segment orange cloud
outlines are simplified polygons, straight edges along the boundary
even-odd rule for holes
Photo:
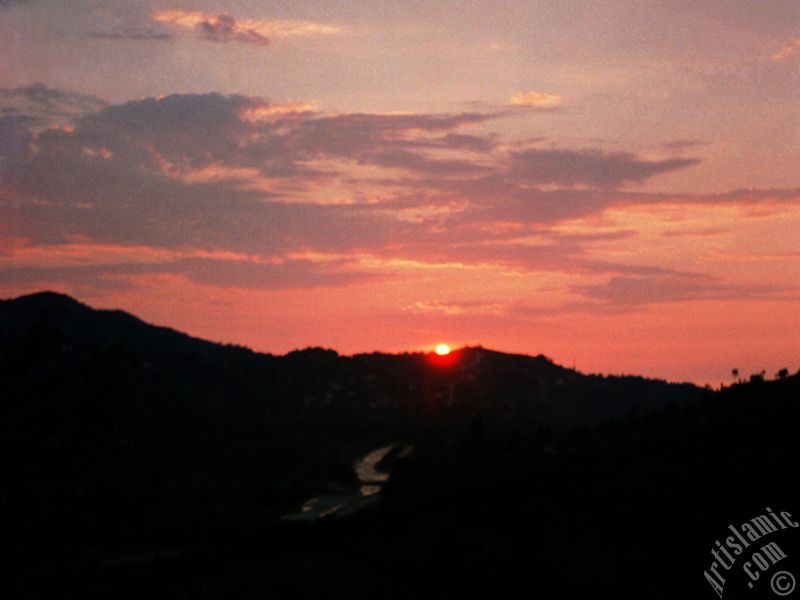
[[[511,96],[510,104],[514,106],[526,107],[542,109],[554,109],[561,105],[562,99],[559,95],[543,92],[531,90],[525,91],[518,91]]]
[[[316,108],[315,103],[305,102],[287,102],[289,103],[269,104],[261,104],[245,109],[240,117],[245,120],[255,122],[288,115],[313,112]]]
[[[771,60],[775,62],[781,62],[786,60],[798,53],[800,53],[800,38],[797,38],[790,44],[783,49],[772,56]]]
[[[227,14],[214,15],[200,11],[177,10],[154,11],[151,15],[151,19],[156,22],[196,31],[205,39],[220,42],[234,41],[259,45],[267,45],[274,39],[293,37],[306,37],[316,35],[326,35],[339,33],[341,28],[329,25],[305,21],[283,20],[241,20]]]

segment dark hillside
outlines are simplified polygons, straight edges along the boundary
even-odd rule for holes
[[[321,523],[308,529],[279,523],[277,518],[319,492],[356,489],[352,460],[375,447],[395,442],[415,445],[408,458],[388,457],[396,470],[379,512],[356,517],[348,536],[366,535],[361,524],[388,517],[380,527],[408,526],[385,538],[362,540],[414,564],[409,547],[422,557],[437,547],[417,548],[431,531],[459,526],[472,541],[445,537],[436,542],[457,555],[479,542],[510,553],[520,540],[493,533],[493,515],[520,520],[520,533],[549,513],[553,528],[568,505],[592,490],[593,515],[613,501],[615,490],[632,482],[669,482],[667,475],[650,478],[641,469],[652,468],[674,473],[666,458],[676,456],[693,468],[692,453],[706,450],[699,440],[724,435],[719,419],[740,419],[740,413],[702,418],[702,389],[633,377],[588,376],[559,366],[543,356],[510,355],[481,348],[464,348],[442,358],[427,354],[364,354],[346,358],[329,349],[310,348],[279,356],[259,354],[245,348],[206,342],[166,328],[154,327],[120,311],[96,311],[64,295],[43,293],[0,302],[0,377],[3,383],[0,422],[2,528],[12,542],[4,560],[34,578],[91,572],[113,558],[165,548],[206,549],[218,564],[243,559],[231,546],[258,560],[279,550],[262,536],[324,539],[338,525]],[[378,578],[395,575],[372,573],[373,565],[359,565]],[[261,543],[246,542],[257,531]],[[750,394],[742,388],[725,394]]]

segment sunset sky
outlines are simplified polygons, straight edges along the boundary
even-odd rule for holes
[[[276,353],[309,346],[331,347],[341,352],[429,350],[440,342],[547,356],[586,372],[629,373],[718,385],[737,368],[744,374],[800,368],[800,8],[798,0],[709,0],[351,1],[0,0],[0,298],[46,289],[66,292],[95,307],[121,308],[149,321],[209,339]]]

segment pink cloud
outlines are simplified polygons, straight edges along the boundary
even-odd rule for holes
[[[195,31],[204,39],[217,42],[237,42],[262,46],[270,45],[272,38],[302,37],[341,33],[341,28],[330,25],[305,21],[269,20],[255,20],[239,19],[229,14],[224,13],[216,15],[199,11],[178,10],[163,10],[152,12],[151,19],[156,22]]]
[[[551,110],[559,108],[563,100],[560,95],[545,92],[532,90],[516,91],[510,98],[509,102],[510,106],[532,108],[542,110]]]
[[[271,290],[349,286],[383,277],[403,277],[391,261],[488,267],[523,273],[560,273],[575,276],[612,276],[606,287],[575,287],[572,291],[599,302],[603,293],[632,300],[641,289],[677,289],[689,298],[692,285],[731,294],[722,281],[681,279],[666,267],[597,253],[594,246],[608,242],[635,244],[635,231],[598,232],[594,235],[556,234],[557,224],[602,215],[608,208],[662,204],[699,205],[793,203],[800,198],[798,190],[740,190],[718,195],[676,195],[639,193],[619,188],[697,163],[691,158],[646,159],[629,152],[608,153],[597,149],[539,148],[508,151],[498,136],[484,131],[498,115],[472,112],[445,114],[319,114],[307,105],[275,104],[261,98],[204,94],[151,98],[110,106],[74,117],[68,128],[38,128],[25,119],[24,110],[0,119],[0,164],[3,180],[0,214],[4,235],[36,248],[81,243],[125,247],[140,246],[189,254],[142,264],[117,258],[114,265],[4,267],[4,277],[27,286],[49,281],[118,286],[148,275],[168,275],[209,287]],[[317,202],[314,195],[332,186],[341,186],[344,203]],[[308,252],[338,257],[325,265],[296,257]],[[238,253],[245,257],[219,258],[219,253]],[[372,266],[366,269],[356,256],[366,257]],[[362,199],[365,188],[376,192]],[[196,254],[213,251],[216,258]]]
[[[784,48],[771,56],[771,60],[775,62],[782,62],[789,59],[793,57],[800,52],[800,38],[797,38]]]

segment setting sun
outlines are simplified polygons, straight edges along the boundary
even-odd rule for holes
[[[449,354],[451,350],[450,351],[450,347],[446,344],[441,343],[443,344],[438,344],[435,348],[435,352],[437,355],[444,356]]]

